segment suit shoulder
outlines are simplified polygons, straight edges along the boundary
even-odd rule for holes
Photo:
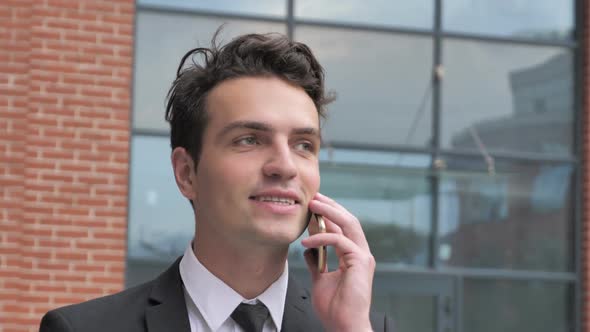
[[[42,319],[40,331],[95,331],[126,331],[124,330],[132,331],[134,326],[141,326],[143,323],[143,317],[145,308],[149,300],[149,295],[155,281],[151,281],[144,284],[110,295],[101,297],[81,303],[66,306],[49,311]]]

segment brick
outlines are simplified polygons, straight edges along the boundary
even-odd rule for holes
[[[105,15],[102,20],[106,23],[113,23],[117,25],[130,25],[133,23],[133,19],[131,15],[128,15],[121,14],[117,15]],[[130,43],[121,43],[124,45],[130,45]]]
[[[87,253],[83,252],[61,251],[55,253],[55,259],[60,260],[65,260],[69,262],[74,262],[87,261],[88,255]]]
[[[109,284],[123,284],[123,278],[121,277],[117,278],[111,277],[91,276],[90,279],[90,281],[94,283]]]
[[[58,19],[52,19],[50,20],[46,20],[44,23],[45,26],[49,28],[63,29],[66,30],[75,30],[80,28],[80,23],[75,21],[69,21]]]
[[[45,92],[52,94],[76,94],[76,88],[72,86],[54,85],[50,85],[45,88]]]
[[[60,186],[58,190],[60,193],[67,194],[83,194],[88,193],[91,191],[90,190],[86,185],[82,184],[63,184],[65,185]]]
[[[90,22],[82,25],[81,30],[85,32],[97,33],[104,34],[115,34],[115,29],[116,29],[113,25],[105,24],[101,22]]]
[[[62,282],[71,283],[79,282],[81,283],[86,281],[86,276],[77,274],[67,273],[69,274],[56,274],[55,276],[55,280]]]
[[[66,271],[70,268],[68,263],[58,262],[50,262],[44,261],[46,262],[39,262],[36,267],[37,269],[42,270],[51,270]]]
[[[116,262],[120,261],[125,260],[125,256],[124,253],[118,254],[111,254],[93,253],[92,256],[94,261],[99,262]]]
[[[36,285],[33,285],[33,291],[39,292],[50,293],[63,293],[67,292],[67,287],[64,285],[55,285],[40,284]]]
[[[85,287],[81,286],[76,286],[71,288],[71,291],[76,294],[85,294],[98,295],[102,294],[102,287],[95,287],[89,286]]]
[[[110,98],[111,96],[111,91],[104,88],[98,88],[82,87],[81,90],[81,94],[85,96],[91,97],[95,97]]]
[[[102,264],[94,264],[90,265],[86,264],[74,264],[73,269],[76,272],[104,272],[106,271],[106,267]],[[98,249],[96,248],[87,248],[90,249]],[[100,243],[96,245],[100,246]]]
[[[69,73],[71,74],[64,74],[63,77],[63,82],[66,84],[71,84],[80,86],[85,85],[93,85],[95,82],[95,77],[90,75],[78,74],[73,74]]]
[[[88,164],[77,164],[69,163],[63,162],[65,163],[60,164],[58,168],[58,170],[62,171],[71,172],[75,172],[80,173],[85,172],[89,172],[92,170],[92,166]],[[63,149],[67,147],[67,145],[62,145]],[[82,146],[81,142],[79,146]],[[89,143],[85,143],[89,145],[91,144]],[[81,192],[85,192],[87,191],[83,191]]]
[[[114,48],[110,46],[96,45],[85,45],[82,49],[82,54],[86,56],[97,56],[101,55],[112,56],[116,56],[115,52],[116,53]],[[98,25],[102,28],[104,28],[104,26],[102,25]],[[108,27],[111,29],[113,28]]]
[[[59,295],[61,296],[55,296],[53,299],[53,303],[54,303],[58,306],[60,306],[82,302],[86,300],[86,298],[82,296],[78,296],[74,295],[70,296],[63,296]]]
[[[51,7],[58,8],[61,10],[66,9],[72,9],[77,10],[81,8],[81,3],[83,2],[72,0],[45,0],[47,4],[47,6],[51,8]]]
[[[93,238],[107,240],[124,240],[126,235],[123,233],[116,231],[107,231],[109,230],[101,231],[97,230],[92,232],[93,236]]]
[[[108,178],[103,175],[101,176],[79,176],[79,182],[82,183],[90,185],[94,185],[107,184],[109,183]]]
[[[89,213],[88,209],[79,207],[75,207],[71,206],[73,207],[58,207],[56,212],[58,215],[79,216],[87,216],[90,214]]]

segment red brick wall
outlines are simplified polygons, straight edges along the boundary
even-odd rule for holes
[[[118,291],[123,287],[126,246],[126,232],[130,113],[134,4],[134,0],[1,0],[0,5],[0,332],[17,331],[36,331],[41,317],[48,309]]]

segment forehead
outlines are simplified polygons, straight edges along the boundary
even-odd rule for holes
[[[275,77],[240,77],[222,82],[209,93],[207,100],[207,109],[210,127],[223,126],[230,122],[239,121],[259,121],[267,123],[278,129],[298,127],[311,127],[319,129],[319,116],[313,101],[302,88]]]

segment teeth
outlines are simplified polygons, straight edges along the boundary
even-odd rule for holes
[[[266,196],[258,196],[260,197],[256,197],[255,199],[262,202],[273,202],[286,205],[291,205],[295,204],[295,201],[292,199],[284,198],[280,197]]]

